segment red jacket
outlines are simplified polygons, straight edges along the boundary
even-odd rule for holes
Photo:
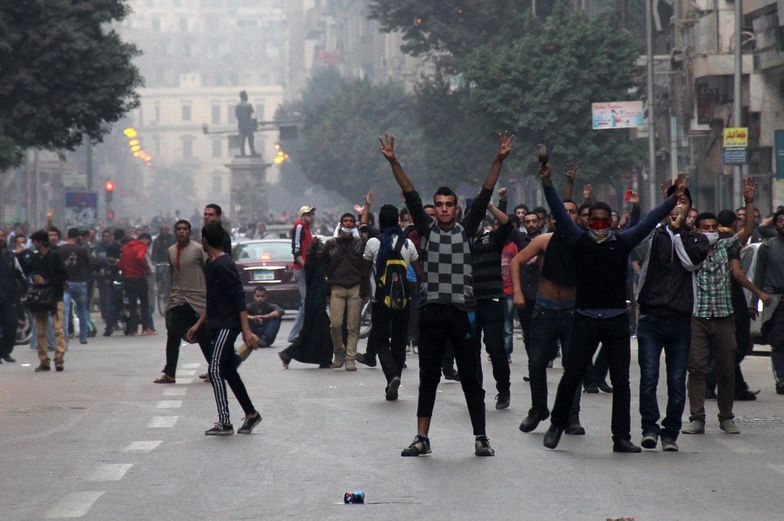
[[[146,260],[147,247],[139,240],[133,239],[122,247],[119,265],[124,278],[139,278],[146,277],[149,273],[149,267]]]
[[[306,260],[308,249],[312,240],[312,233],[308,224],[301,220],[297,220],[292,230],[292,254],[295,260],[292,269],[299,270],[303,269],[302,265],[296,261],[296,257],[301,256],[305,260]]]

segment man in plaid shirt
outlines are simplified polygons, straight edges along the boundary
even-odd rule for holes
[[[734,422],[733,407],[735,389],[734,378],[734,363],[736,349],[734,314],[731,297],[731,279],[732,275],[730,257],[739,251],[753,232],[754,224],[753,219],[746,219],[743,228],[732,237],[719,240],[718,219],[713,213],[702,213],[696,218],[696,228],[707,237],[711,246],[707,257],[695,275],[696,296],[691,325],[692,336],[688,360],[688,381],[687,386],[690,409],[690,423],[681,431],[685,434],[704,434],[706,413],[704,407],[706,387],[705,378],[709,356],[713,352],[716,368],[720,428],[728,434],[740,434]],[[744,178],[743,194],[747,215],[751,215],[754,210],[755,186],[750,178]]]

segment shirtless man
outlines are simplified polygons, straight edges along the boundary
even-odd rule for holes
[[[530,328],[530,342],[526,343],[532,403],[530,410],[518,428],[523,432],[531,432],[550,415],[547,403],[547,383],[546,370],[552,354],[551,350],[557,338],[564,352],[564,358],[568,355],[574,310],[576,277],[567,246],[557,231],[538,235],[520,252],[512,259],[510,268],[514,294],[514,305],[521,308],[527,304],[521,287],[520,266],[530,263],[538,263],[540,275]],[[572,412],[566,434],[584,435],[585,431],[579,421],[580,392],[578,387],[572,405]],[[563,202],[565,209],[574,222],[578,222],[578,206],[568,199]]]

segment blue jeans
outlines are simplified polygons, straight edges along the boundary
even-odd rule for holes
[[[513,303],[513,297],[507,295],[504,300],[504,328],[503,333],[504,347],[508,357],[513,351],[514,320],[516,314]]]
[[[291,343],[298,337],[301,331],[304,319],[305,310],[306,284],[306,278],[304,269],[294,270],[294,278],[297,283],[300,296],[300,303],[296,317],[290,333],[288,337],[288,342]]]
[[[76,309],[79,320],[79,339],[81,343],[87,343],[88,323],[87,282],[74,282],[70,281],[66,283],[64,295],[65,314],[64,323],[64,329],[66,333],[66,338],[68,338],[68,334],[72,303],[76,303]]]
[[[677,439],[682,425],[682,415],[685,407],[687,363],[691,337],[690,317],[678,318],[649,315],[640,315],[637,332],[638,342],[638,359],[641,373],[640,382],[640,405],[642,434],[656,434],[673,441]],[[660,428],[657,423],[660,417],[656,391],[659,378],[660,357],[663,349],[665,354],[668,398],[665,417]]]
[[[274,342],[281,325],[281,318],[272,318],[265,321],[263,324],[251,323],[250,326],[251,331],[265,341],[266,346],[271,346]]]

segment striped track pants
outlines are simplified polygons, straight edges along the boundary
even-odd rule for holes
[[[241,331],[234,329],[213,329],[210,333],[212,348],[212,356],[209,366],[209,372],[211,379],[218,412],[219,422],[226,424],[231,423],[228,402],[226,386],[227,381],[233,393],[241,405],[246,416],[252,414],[255,409],[248,395],[243,382],[237,371],[238,363],[238,358],[234,350],[234,342]]]

